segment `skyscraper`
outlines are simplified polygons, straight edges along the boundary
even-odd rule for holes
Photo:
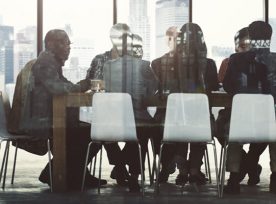
[[[149,18],[147,13],[148,11],[147,4],[147,0],[131,0],[129,6],[129,25],[132,32],[141,36],[143,40],[143,58],[147,60],[150,60],[150,29]]]
[[[37,53],[36,48],[37,50],[37,38],[36,40],[37,34],[37,30],[36,26],[28,26],[16,33],[14,57],[15,57],[14,64],[14,76],[16,77],[21,69],[24,67],[27,62],[35,58],[36,58]]]
[[[0,40],[1,38],[0,45],[0,62],[1,60],[0,67],[0,75],[4,75],[4,83],[13,83],[14,81],[14,41],[13,37],[14,35],[14,27],[10,26],[8,26],[0,25]]]
[[[187,23],[189,18],[189,0],[158,0],[156,3],[156,21],[155,25],[156,29],[155,28],[156,34],[156,57],[159,57],[165,53],[166,53],[168,49],[166,43],[165,38],[165,34],[167,29],[172,26],[176,26],[180,29],[181,28],[183,24]]]
[[[92,60],[96,53],[94,47],[95,47],[94,42],[94,40],[86,38],[71,38],[73,43],[71,46],[71,49],[69,59],[66,63],[64,68],[63,71],[64,75],[71,81],[76,83],[77,82],[86,77],[86,73],[90,65]]]

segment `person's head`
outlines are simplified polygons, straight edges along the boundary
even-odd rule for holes
[[[207,53],[207,49],[204,38],[203,33],[199,25],[198,25],[194,23],[187,23],[182,26],[180,34],[177,40],[177,48],[178,52],[182,53],[182,55],[189,55],[197,53],[199,55],[203,57],[206,57]]]
[[[171,26],[173,27],[169,27],[166,32],[166,36],[167,44],[169,48],[169,52],[171,53],[175,52],[176,48],[176,40],[178,35],[178,31],[176,26]]]
[[[143,56],[142,38],[137,34],[133,34],[133,43],[132,47],[133,51],[133,56],[137,58],[140,58],[140,60]]]
[[[265,48],[270,48],[271,37],[272,33],[272,27],[267,23],[263,21],[254,21],[248,26],[248,30],[249,34],[251,47],[256,49]]]
[[[122,56],[130,52],[131,52],[132,36],[132,34],[128,25],[123,23],[118,23],[114,25],[113,25],[110,30],[110,38],[113,45],[113,48],[117,50],[119,56]]]
[[[236,33],[234,37],[235,47],[235,51],[238,52],[244,52],[249,50],[250,48],[250,43],[249,36],[248,27],[245,27],[243,28]]]
[[[53,29],[53,30],[48,31],[45,37],[44,41],[46,50],[47,50],[53,53],[57,59],[61,61],[63,63],[68,59],[70,52],[70,45],[71,43],[69,38],[67,34],[64,30],[57,29]]]

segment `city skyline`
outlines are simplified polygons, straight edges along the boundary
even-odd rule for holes
[[[50,10],[52,15],[44,19],[44,31],[54,27],[65,29],[69,34],[72,41],[73,42],[70,57],[65,66],[65,72],[75,81],[85,75],[93,57],[98,54],[110,49],[111,45],[109,37],[109,30],[112,25],[112,5],[104,5],[108,0],[95,4],[98,6],[91,6],[90,1],[86,0],[81,1],[76,9],[74,2],[57,1],[53,0],[48,0],[44,7],[46,13]],[[168,51],[165,39],[165,31],[170,26],[177,26],[180,28],[184,23],[188,22],[188,0],[133,0],[130,5],[129,2],[124,0],[118,0],[118,21],[129,24],[133,32],[141,35],[144,42],[144,59],[148,60],[152,60]],[[13,70],[8,69],[3,63],[7,63],[7,59],[4,60],[3,45],[0,54],[1,61],[0,72],[4,73],[4,66],[7,71],[7,76],[5,80],[9,81],[13,75],[13,83],[17,74],[27,61],[36,56],[36,3],[32,6],[17,0],[12,1],[16,1],[21,8],[17,13],[7,12],[13,8],[8,1],[0,1],[0,25],[13,27],[13,48],[9,51],[13,50]],[[208,48],[208,55],[216,61],[218,66],[223,58],[235,51],[234,48],[233,36],[240,26],[251,22],[251,18],[235,22],[234,20],[230,25],[227,21],[227,25],[224,30],[218,25],[225,23],[215,16],[225,11],[214,11],[205,18],[194,13],[193,19],[201,26]],[[209,4],[203,0],[196,0],[193,5],[199,13],[205,11]],[[271,50],[276,52],[276,35],[274,31],[272,38]],[[270,23],[274,29],[276,26],[276,18],[270,18]],[[89,18],[89,12],[93,14],[92,16],[104,16],[103,18],[97,19]],[[60,9],[61,5],[64,9],[62,11],[62,17],[55,21],[56,17],[60,15]],[[250,12],[254,11],[254,7],[250,5]],[[102,10],[110,11],[103,15]],[[72,11],[78,15],[77,19],[75,14],[72,17]],[[216,0],[218,5],[222,4],[221,1]],[[74,74],[75,70],[82,74]],[[233,28],[233,22],[238,24]],[[234,8],[238,10],[244,7]],[[260,16],[260,12],[254,17]],[[5,50],[6,54],[8,50],[6,46]],[[27,38],[33,39],[28,42]],[[34,2],[36,0],[28,0]],[[230,11],[228,15],[232,15]],[[86,23],[85,19],[89,19]],[[244,1],[242,5],[246,4]]]

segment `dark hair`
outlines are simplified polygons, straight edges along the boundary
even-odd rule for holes
[[[249,38],[249,36],[248,27],[245,27],[241,29],[235,34],[234,39],[235,42],[238,40],[242,39],[246,37]]]
[[[253,21],[248,27],[249,35],[251,40],[269,40],[271,39],[272,31],[272,27],[267,23],[263,21]]]

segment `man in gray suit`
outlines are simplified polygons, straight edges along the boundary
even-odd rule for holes
[[[150,67],[150,62],[141,59],[141,55],[137,56],[137,53],[133,53],[133,47],[127,46],[133,44],[127,41],[133,39],[126,36],[121,36],[122,40],[116,45],[123,51],[119,53],[119,58],[106,62],[103,69],[104,73],[103,78],[105,82],[105,88],[107,92],[120,92],[129,93],[132,97],[135,119],[137,126],[137,136],[142,147],[142,159],[145,160],[145,155],[147,148],[147,144],[149,137],[153,135],[155,130],[152,126],[153,122],[153,119],[148,112],[143,100],[153,94],[155,90],[154,84],[156,79]],[[130,175],[129,180],[129,187],[130,191],[139,191],[140,187],[138,183],[138,176],[140,173],[138,148],[136,144],[131,143],[127,143],[122,151],[123,151],[123,159],[129,166],[129,171]],[[142,127],[138,124],[145,124]]]

